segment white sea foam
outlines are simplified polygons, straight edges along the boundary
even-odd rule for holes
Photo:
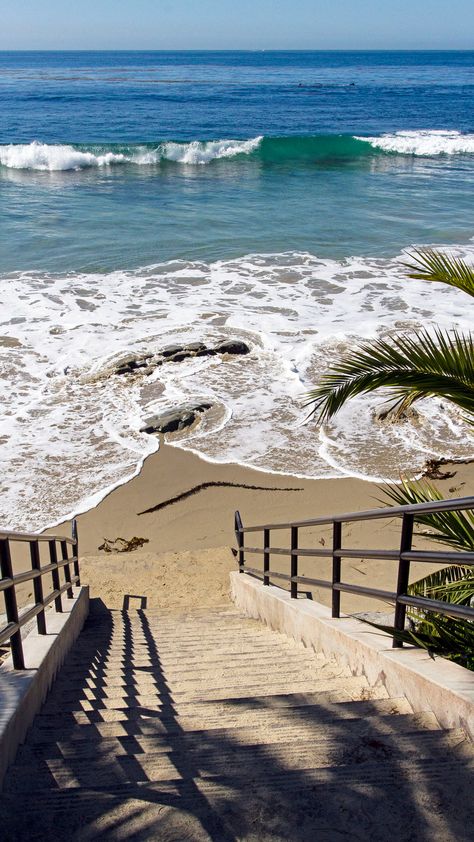
[[[97,502],[106,491],[135,474],[143,459],[158,446],[155,438],[139,432],[144,417],[187,400],[209,400],[217,408],[207,423],[175,443],[196,451],[211,461],[235,461],[267,470],[317,477],[352,475],[371,477],[396,477],[400,470],[418,470],[427,457],[474,455],[474,444],[457,411],[430,400],[420,404],[418,421],[388,427],[374,422],[373,409],[384,401],[379,394],[351,401],[324,430],[304,420],[301,398],[338,354],[361,338],[386,335],[391,331],[435,323],[468,331],[472,324],[472,307],[459,291],[434,285],[427,296],[423,282],[406,281],[400,260],[353,258],[341,261],[321,260],[307,252],[252,256],[213,263],[176,262],[107,274],[47,275],[21,272],[0,279],[0,398],[5,408],[0,419],[0,489],[3,527],[37,529]],[[110,375],[123,353],[156,352],[168,343],[202,340],[211,343],[229,335],[245,337],[253,349],[249,356],[230,358],[196,358],[158,367],[151,376],[122,377]],[[474,247],[456,253],[474,255]]]
[[[234,157],[237,155],[247,155],[256,150],[259,146],[263,138],[260,136],[252,139],[242,141],[234,140],[222,140],[203,142],[195,141],[188,143],[176,143],[170,142],[163,144],[161,148],[163,157],[169,160],[191,165],[206,164],[213,160],[218,159]]]
[[[132,149],[128,152],[105,151],[96,152],[78,149],[71,145],[53,144],[49,145],[35,141],[29,144],[13,144],[0,146],[0,165],[13,169],[49,171],[67,171],[132,163],[136,165],[155,165],[164,159],[190,165],[206,164],[216,159],[227,158],[250,153],[259,147],[262,137],[257,137],[246,141],[230,140],[221,140],[204,142],[176,143],[169,142],[161,144],[154,149],[143,146]]]
[[[96,155],[90,152],[80,151],[69,145],[49,145],[35,141],[29,144],[12,144],[0,147],[0,164],[6,167],[16,169],[26,169],[50,171],[58,171],[77,170],[90,167],[101,167],[126,161],[125,155],[108,152]]]
[[[389,152],[418,156],[428,156],[462,154],[474,154],[474,134],[463,134],[457,131],[431,130],[424,131],[401,131],[376,137],[357,137],[356,139],[369,143],[374,147]]]

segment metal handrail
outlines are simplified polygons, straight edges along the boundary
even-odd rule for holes
[[[15,669],[25,669],[22,635],[22,628],[36,617],[38,633],[42,635],[47,634],[45,608],[54,601],[56,612],[63,612],[62,596],[65,592],[70,599],[74,598],[73,585],[80,586],[77,522],[72,520],[72,537],[54,535],[0,531],[0,592],[4,594],[6,617],[7,623],[0,629],[0,645],[10,642],[13,665]],[[31,569],[14,575],[11,554],[10,542],[20,542],[28,544],[30,551]],[[35,603],[27,610],[19,615],[16,587],[21,583],[33,581]],[[47,543],[49,547],[49,563],[42,566],[39,547],[40,543]],[[52,589],[46,596],[43,591],[43,577],[51,573]],[[64,584],[60,582],[60,569],[64,572]],[[73,555],[69,556],[69,546],[73,546]],[[58,559],[58,544],[60,549],[61,558]]]
[[[332,593],[332,616],[339,619],[341,592],[362,595],[375,599],[383,599],[395,603],[395,629],[402,632],[405,628],[406,606],[430,610],[440,614],[474,621],[474,607],[460,606],[438,600],[409,596],[408,589],[411,562],[441,563],[474,566],[474,551],[413,550],[412,545],[414,523],[417,517],[443,512],[474,510],[474,495],[461,498],[377,509],[318,517],[313,519],[244,527],[239,512],[235,512],[235,531],[238,547],[238,572],[247,573],[262,579],[265,586],[269,585],[272,578],[288,581],[292,598],[298,598],[298,584],[313,585],[330,589]],[[402,521],[399,548],[393,550],[348,548],[342,546],[342,527],[344,523],[391,518],[400,517]],[[343,558],[362,558],[398,561],[397,587],[393,592],[341,582],[342,562]],[[299,529],[332,524],[332,549],[310,549],[299,546]],[[298,576],[299,556],[313,558],[332,558],[332,580]],[[290,530],[291,547],[271,547],[270,534],[273,530]],[[285,556],[290,559],[290,574],[270,570],[270,559],[272,555]],[[263,532],[263,547],[246,547],[244,539],[245,533]],[[263,568],[248,568],[245,558],[246,553],[263,555]],[[394,637],[392,646],[399,647],[403,644]]]
[[[409,504],[401,506],[387,507],[356,512],[330,515],[307,520],[293,521],[282,523],[242,527],[244,532],[253,532],[268,529],[272,530],[296,527],[300,528],[315,525],[325,525],[339,522],[339,523],[360,521],[374,519],[390,518],[407,514],[430,514],[448,511],[462,511],[474,508],[474,496],[465,497],[419,504]]]

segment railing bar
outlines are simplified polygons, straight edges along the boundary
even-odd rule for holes
[[[12,636],[19,631],[20,627],[19,623],[10,622],[4,627],[0,631],[0,645],[11,640]]]
[[[397,597],[395,608],[394,628],[399,631],[403,631],[405,627],[406,607],[399,599],[400,595],[405,595],[408,589],[410,569],[410,560],[403,556],[412,549],[412,543],[414,520],[413,514],[406,512],[403,516],[400,544],[400,558],[398,568],[398,574],[396,591]],[[402,648],[403,642],[394,636],[393,639],[393,648]]]
[[[0,570],[2,578],[13,579],[13,570],[9,542],[7,538],[0,540]],[[13,665],[15,669],[25,669],[22,641],[20,628],[10,636],[10,642]],[[7,620],[10,623],[18,624],[18,610],[15,587],[13,583],[12,586],[4,591],[4,597]]]
[[[76,543],[75,539],[63,536],[45,534],[43,533],[39,534],[33,533],[20,533],[4,531],[0,531],[0,540],[8,540],[16,542],[29,542],[33,541],[46,542],[53,540],[58,541],[65,540],[68,544],[75,545]]]
[[[265,548],[264,553],[263,566],[264,570],[263,583],[266,587],[270,585],[270,579],[269,575],[270,567],[270,551],[269,547],[270,543],[270,530],[264,530],[264,546]]]
[[[77,584],[79,587],[81,583],[80,580],[79,553],[79,545],[78,530],[77,521],[75,517],[72,521],[72,542],[75,546],[75,552],[72,559],[74,573],[77,578]]]
[[[472,621],[474,620],[474,609],[469,606],[464,606],[433,599],[403,595],[398,596],[398,602],[404,605],[417,608],[446,616],[451,616]]]
[[[459,551],[457,552],[443,551],[412,550],[401,553],[402,560],[407,560],[423,562],[439,562],[450,561],[460,565],[470,566],[474,565],[474,552],[467,552]]]
[[[52,567],[51,574],[52,576],[53,590],[57,592],[57,595],[55,599],[55,608],[58,613],[62,613],[62,602],[60,588],[60,583],[57,557],[56,542],[55,540],[49,540],[49,546],[50,558]]]
[[[291,594],[291,598],[296,599],[298,594],[298,589],[296,579],[298,575],[298,556],[297,552],[298,548],[298,528],[294,526],[291,529],[291,547],[290,570]]]
[[[287,581],[291,581],[291,577],[290,575],[274,571],[271,571],[269,575],[270,575],[270,578],[276,578],[281,579]]]
[[[332,581],[333,585],[332,592],[332,618],[340,618],[340,591],[335,587],[338,582],[339,584],[341,577],[341,558],[339,552],[341,550],[342,536],[342,523],[338,522],[333,522],[333,544],[332,553],[333,557],[332,570]]]
[[[234,523],[236,536],[238,545],[238,558],[239,572],[242,573],[244,572],[245,557],[244,542],[243,528],[241,518],[239,511],[236,511]]]
[[[62,593],[68,589],[70,583],[66,583],[60,587],[56,590],[52,591],[44,600],[45,607],[62,595]],[[73,585],[77,577],[73,576],[72,579]]]
[[[339,582],[334,584],[334,589],[338,591],[356,594],[360,594],[372,598],[378,598],[395,602],[397,597],[396,593],[379,589]]]
[[[367,549],[359,548],[355,549],[343,548],[336,549],[332,554],[338,558],[360,558],[388,560],[398,560],[400,555],[399,550],[387,550]]]
[[[294,578],[298,583],[303,584],[312,585],[329,589],[332,589],[332,581],[316,579],[304,576],[298,576]]]
[[[46,634],[46,625],[44,607],[44,598],[41,574],[41,562],[38,542],[35,541],[30,543],[30,552],[32,568],[31,572],[34,577],[34,587],[35,603],[40,606],[40,610],[37,615],[37,625],[38,633],[42,635]]]
[[[49,564],[37,570],[31,570],[16,574],[11,578],[0,578],[0,593],[13,585],[17,585],[26,582],[35,580],[50,572],[57,567],[59,569],[66,566],[70,562],[75,561],[72,557],[66,561],[58,560],[57,564]]]
[[[397,550],[340,548],[334,552],[332,550],[299,548],[294,553],[300,556],[330,558],[334,555],[340,558],[360,558],[388,560],[398,560],[401,553]],[[402,553],[402,559],[423,562],[448,562],[453,561],[462,565],[470,566],[474,564],[474,553],[469,552],[429,551],[413,550]],[[292,555],[291,549],[267,546],[261,547],[243,547],[244,552],[259,554]]]
[[[293,554],[296,555],[301,555],[309,557],[321,557],[323,558],[332,557],[332,550],[306,549],[295,549],[294,551],[289,548],[273,547],[267,545],[261,548],[257,547],[243,547],[245,552],[264,555],[266,554],[283,555],[288,556]],[[396,556],[398,559],[398,554]]]
[[[255,526],[243,527],[242,532],[257,532],[266,529],[274,530],[279,529],[288,529],[292,527],[307,527],[315,525],[327,525],[336,522],[351,522],[372,519],[379,519],[390,518],[412,513],[415,517],[419,514],[427,514],[448,511],[462,511],[474,508],[474,496],[461,498],[418,504],[413,504],[396,507],[392,507],[340,514],[306,520],[283,523],[264,524]]]
[[[73,599],[73,594],[71,582],[71,578],[70,563],[68,557],[68,544],[63,540],[60,542],[62,559],[65,563],[64,566],[64,570],[65,578],[66,582],[70,583],[70,586],[67,590],[67,595],[69,599]]]
[[[257,575],[261,578],[263,578],[263,572],[262,570],[249,567],[245,564],[243,570],[239,571],[241,572],[250,573]]]

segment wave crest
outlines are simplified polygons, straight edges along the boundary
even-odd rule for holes
[[[124,162],[126,159],[124,155],[119,153],[107,152],[97,155],[91,152],[79,150],[69,145],[49,145],[34,141],[29,144],[14,144],[0,147],[0,164],[6,167],[16,169],[27,169],[49,171],[56,171],[77,170],[89,167],[99,167]]]
[[[165,159],[181,163],[194,165],[199,164],[205,164],[216,159],[228,158],[243,154],[247,155],[256,150],[260,145],[263,139],[262,135],[245,141],[231,140],[221,140],[204,142],[196,141],[189,143],[179,143],[169,142],[162,145],[162,154]]]
[[[243,154],[249,154],[258,148],[262,140],[262,136],[246,140],[193,141],[189,143],[166,142],[155,148],[144,146],[131,147],[113,150],[101,149],[81,149],[72,145],[54,144],[46,144],[35,141],[29,144],[13,144],[0,146],[0,165],[13,169],[48,171],[59,171],[78,170],[94,167],[105,167],[118,164],[155,165],[165,160],[191,165],[206,164],[216,159],[229,158]]]
[[[474,154],[474,134],[463,134],[457,131],[431,130],[425,131],[401,131],[391,134],[386,134],[379,137],[359,137],[355,139],[369,143],[373,147],[388,152],[418,156],[428,156],[462,154]]]

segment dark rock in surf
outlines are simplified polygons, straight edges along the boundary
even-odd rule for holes
[[[222,342],[215,346],[215,352],[222,354],[227,354],[242,355],[250,353],[250,349],[246,343],[241,340],[235,339],[233,340],[226,340]]]
[[[180,352],[184,350],[182,345],[171,345],[164,348],[160,353],[165,358],[171,357]]]
[[[142,369],[147,367],[151,358],[150,355],[138,357],[134,355],[130,355],[121,359],[119,364],[115,370],[115,373],[120,375],[132,373],[139,369]]]
[[[178,432],[192,425],[202,413],[211,408],[211,404],[204,402],[196,405],[183,405],[151,417],[146,420],[145,424],[139,431],[150,434],[157,433],[166,434],[164,433]]]
[[[217,352],[213,349],[208,348],[204,347],[204,348],[196,352],[195,355],[197,357],[213,356],[217,354]]]

